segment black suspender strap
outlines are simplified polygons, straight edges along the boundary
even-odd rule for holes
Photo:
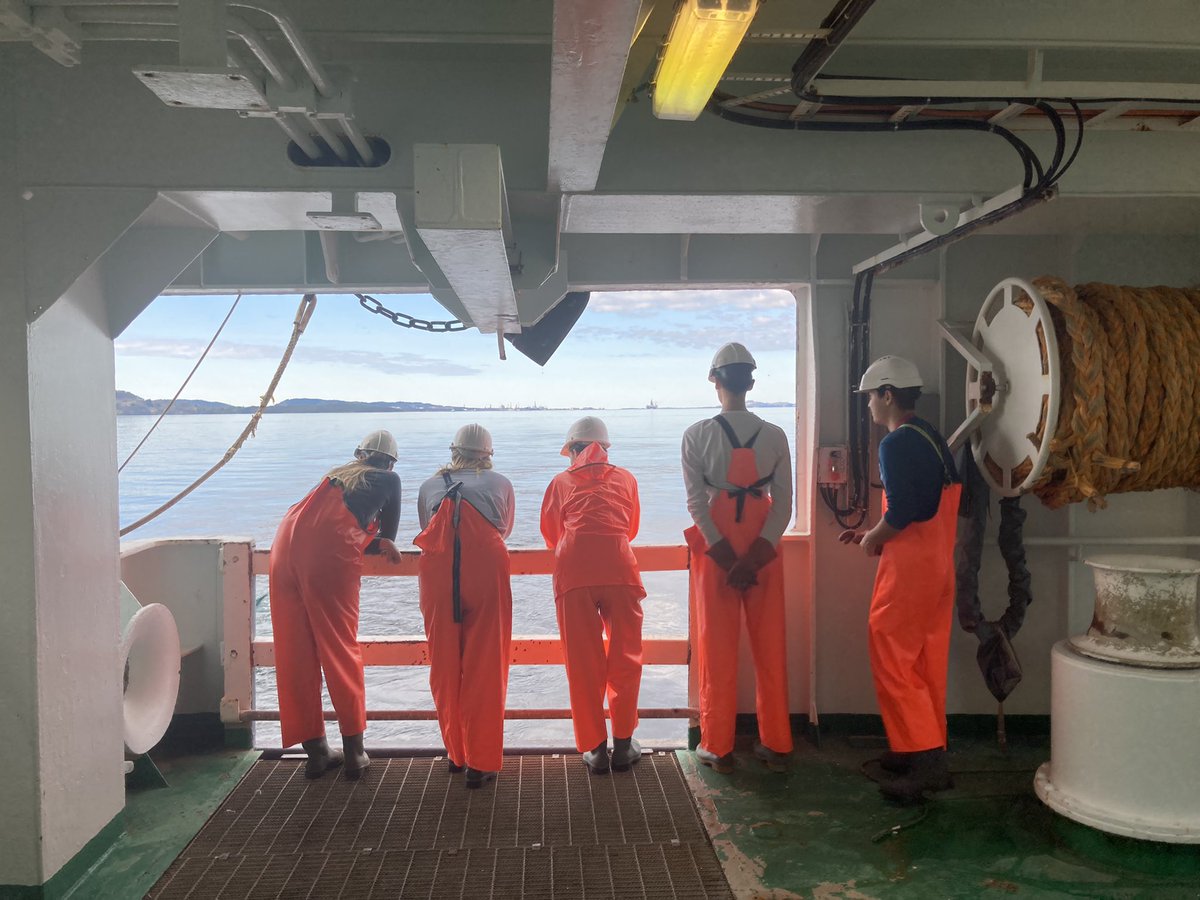
[[[953,478],[940,446],[937,443],[925,430],[913,424],[906,422],[898,427],[911,429],[922,435],[935,452],[943,468],[944,487],[948,486],[953,483]]]
[[[747,495],[759,498],[763,496],[762,488],[773,480],[773,472],[749,485],[745,486],[734,485],[732,488],[726,489],[729,497],[736,500],[735,522],[741,522],[743,516]],[[752,449],[757,438],[761,432],[761,428],[756,431],[743,445],[738,439],[731,425],[723,416],[717,415],[712,419],[721,427],[734,449]]]
[[[457,623],[462,623],[461,589],[460,585],[461,577],[461,547],[460,528],[461,494],[462,482],[453,482],[448,472],[442,474],[446,488],[446,497],[452,500],[454,507],[452,518],[452,525],[454,532],[452,566],[452,599],[453,621]]]

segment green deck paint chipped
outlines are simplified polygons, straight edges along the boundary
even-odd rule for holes
[[[169,787],[127,790],[123,831],[101,863],[85,876],[67,896],[75,900],[87,898],[132,898],[144,895],[234,788],[259,755],[255,752],[221,750],[205,754],[156,760],[169,783]]]
[[[696,764],[691,752],[678,751],[683,770],[738,898],[799,897],[827,900],[970,898],[1012,895],[1029,898],[1073,897],[1170,900],[1200,897],[1200,846],[1158,844],[1107,835],[1065,819],[1041,804],[1032,791],[1033,772],[1050,755],[1045,738],[1028,738],[1011,744],[1006,754],[987,738],[956,739],[950,756],[957,784],[924,809],[888,805],[861,769],[879,750],[850,747],[845,738],[826,736],[820,751],[805,743],[798,745],[794,769],[787,775],[772,774],[748,752],[739,749],[735,774],[724,777]]]

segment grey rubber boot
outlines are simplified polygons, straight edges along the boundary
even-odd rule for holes
[[[363,739],[364,735],[362,733],[351,736],[343,736],[343,748],[345,756],[344,767],[344,775],[348,780],[357,780],[370,765],[370,759],[363,748]]]
[[[583,760],[592,774],[607,774],[610,770],[610,758],[606,741],[601,743],[595,748],[582,754]]]
[[[754,755],[767,766],[770,771],[778,773],[784,773],[788,771],[790,766],[790,754],[782,753],[775,751],[758,741],[756,741],[754,748]]]
[[[305,765],[305,779],[318,779],[327,772],[343,763],[343,754],[330,748],[326,738],[322,737],[302,742],[302,746],[306,753],[308,758]]]
[[[945,749],[938,748],[911,754],[911,767],[908,773],[880,784],[880,791],[887,797],[898,802],[908,804],[919,802],[925,793],[953,788],[954,782],[949,770]]]
[[[629,771],[631,767],[641,759],[642,751],[640,745],[632,736],[628,738],[614,738],[611,759],[611,766],[613,770],[620,772]]]
[[[734,758],[732,752],[719,757],[702,746],[697,746],[694,752],[696,757],[702,764],[710,767],[720,774],[731,774],[734,770]]]

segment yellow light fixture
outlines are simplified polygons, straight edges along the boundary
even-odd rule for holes
[[[759,0],[684,0],[677,12],[656,74],[653,95],[653,113],[657,118],[694,121],[706,105],[744,36],[758,8]]]

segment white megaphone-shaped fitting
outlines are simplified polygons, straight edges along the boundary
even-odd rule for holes
[[[122,634],[119,649],[123,694],[124,741],[126,749],[130,754],[140,755],[146,753],[162,739],[171,721],[178,693],[181,661],[180,640],[175,620],[169,609],[160,603],[141,606],[125,585],[120,583]]]

